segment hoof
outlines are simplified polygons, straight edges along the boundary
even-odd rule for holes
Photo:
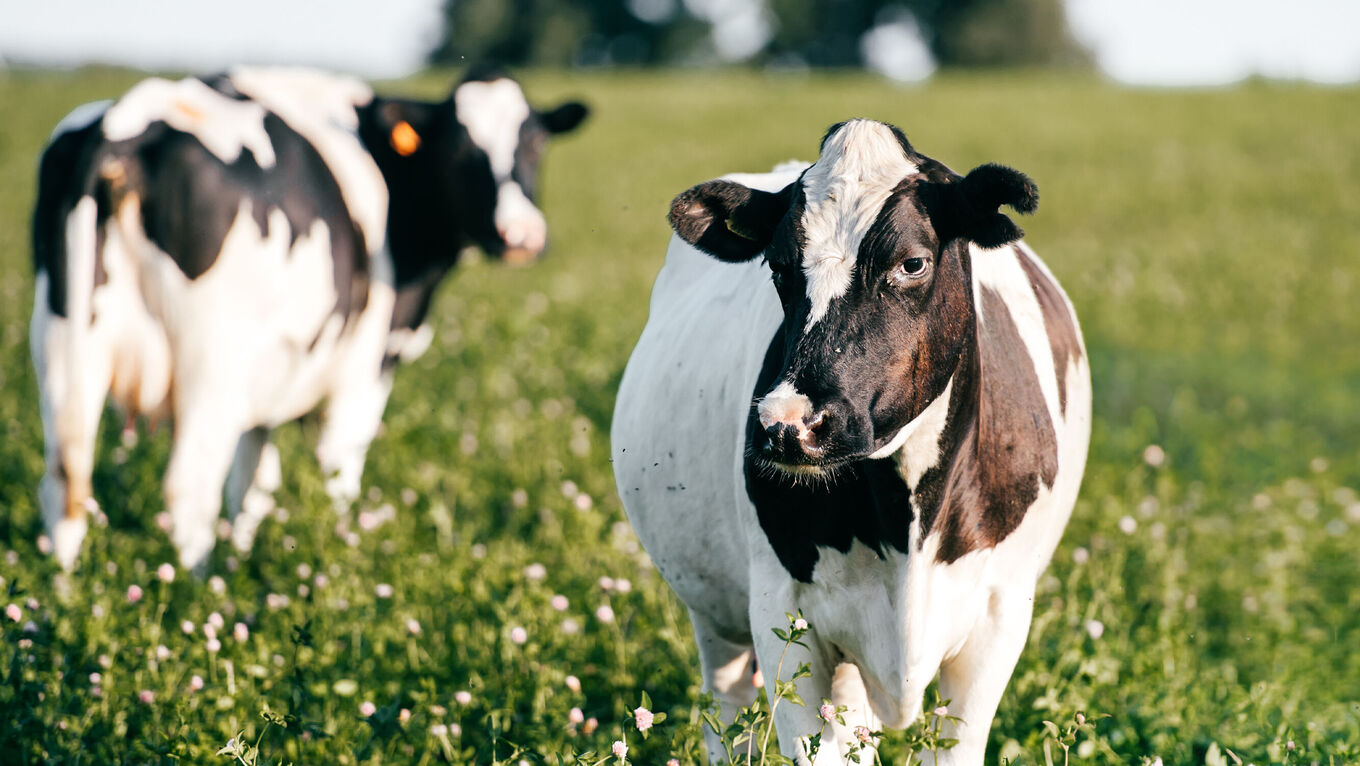
[[[51,532],[52,544],[52,553],[62,568],[68,572],[74,569],[82,547],[83,542],[88,530],[88,521],[86,516],[82,515],[77,518],[65,518],[58,521],[53,527]]]

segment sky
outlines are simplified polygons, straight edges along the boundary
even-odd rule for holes
[[[377,78],[398,77],[418,70],[438,37],[441,0],[240,0],[230,3],[197,0],[0,0],[0,62],[61,66],[106,62],[148,69],[215,70],[236,63],[306,64]],[[1254,76],[1336,83],[1360,81],[1360,2],[1351,0],[1066,0],[1073,34],[1091,48],[1102,71],[1120,82],[1157,86],[1218,86]],[[906,81],[927,78],[934,68],[910,17],[892,18],[863,41],[865,56],[877,70]],[[714,46],[737,59],[776,22],[760,0],[681,0],[691,12],[701,11],[715,19]],[[629,0],[637,12],[676,0]]]

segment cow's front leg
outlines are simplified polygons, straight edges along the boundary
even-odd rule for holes
[[[194,404],[176,407],[173,446],[165,481],[165,496],[171,519],[171,538],[178,551],[181,565],[200,573],[215,543],[216,522],[222,507],[223,484],[232,461],[233,451],[243,433],[239,421],[228,416],[229,410],[220,401],[202,400]]]
[[[796,611],[794,607],[786,607],[781,599],[758,599],[764,603],[753,604],[751,611],[751,624],[758,663],[763,676],[766,695],[774,710],[774,721],[778,738],[778,749],[801,765],[830,766],[842,764],[845,747],[850,743],[841,743],[834,727],[820,719],[819,708],[824,699],[832,699],[835,664],[827,647],[817,640],[815,633],[805,635],[801,640],[808,648],[783,641],[773,633],[773,628],[788,629],[789,621],[784,613]],[[787,700],[776,700],[777,679],[788,681],[803,663],[807,663],[812,674],[795,681],[796,691],[806,705],[800,706]],[[809,738],[821,732],[821,741],[814,760],[808,756]],[[873,762],[870,752],[868,760],[863,762]]]
[[[262,426],[248,430],[240,437],[227,481],[226,493],[228,518],[232,521],[232,541],[237,550],[244,553],[250,550],[260,524],[275,507],[273,494],[281,484],[281,471],[278,449],[268,442],[270,430]]]
[[[699,651],[704,691],[712,693],[720,706],[718,718],[724,728],[732,723],[742,708],[751,705],[758,695],[752,676],[752,645],[729,641],[721,636],[717,630],[709,626],[702,614],[691,612],[691,618],[697,647]],[[710,763],[718,763],[728,760],[720,734],[705,727],[704,732]]]
[[[949,715],[958,718],[959,722],[947,721],[942,730],[944,737],[958,739],[955,746],[938,754],[921,753],[922,763],[955,766],[976,766],[983,763],[990,728],[998,705],[1026,641],[1032,615],[1033,592],[1019,589],[1011,592],[996,591],[992,594],[986,612],[973,629],[960,652],[941,666],[939,687],[942,698],[949,700]]]
[[[325,410],[322,431],[316,452],[325,480],[325,488],[335,510],[339,514],[347,513],[360,493],[362,474],[368,448],[378,431],[392,384],[392,374],[388,371],[366,381],[346,380],[343,387],[332,393]]]

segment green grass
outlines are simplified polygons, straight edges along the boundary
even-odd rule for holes
[[[11,763],[228,763],[217,751],[242,730],[268,764],[538,761],[590,749],[602,754],[626,732],[637,763],[694,758],[698,672],[685,613],[640,551],[613,492],[606,439],[615,385],[645,318],[648,289],[664,253],[668,199],[698,180],[812,155],[827,125],[853,115],[898,123],[921,150],[961,170],[992,160],[1019,167],[1038,181],[1044,202],[1026,229],[1077,305],[1093,362],[1096,424],[1086,482],[1066,538],[1040,588],[1033,631],[993,728],[991,760],[1043,764],[1047,721],[1110,715],[1077,735],[1074,762],[1200,764],[1230,748],[1248,763],[1350,763],[1360,758],[1360,505],[1360,195],[1360,91],[1257,84],[1221,91],[1129,91],[1081,78],[944,76],[923,87],[900,88],[860,76],[770,77],[748,74],[531,74],[526,83],[539,102],[580,94],[596,108],[586,128],[549,152],[543,194],[554,251],[531,270],[510,270],[474,260],[458,270],[439,295],[435,347],[399,373],[384,428],[369,457],[363,511],[394,505],[395,520],[348,538],[337,531],[314,459],[315,420],[279,429],[287,517],[265,523],[253,555],[236,560],[222,543],[211,564],[218,580],[156,579],[156,566],[175,557],[156,520],[168,440],[164,430],[118,448],[118,418],[107,416],[94,488],[109,523],[92,529],[78,573],[64,578],[37,549],[41,433],[25,332],[32,294],[27,233],[36,155],[50,128],[75,103],[120,94],[137,76],[123,72],[0,73],[0,577],[21,620],[4,619],[0,663],[0,750]],[[641,742],[626,715],[644,692],[670,718]],[[390,89],[439,95],[452,75],[434,72]],[[225,619],[219,652],[210,653],[201,627],[215,611]],[[592,734],[567,724],[572,707],[599,721]],[[904,735],[888,735],[884,762],[902,762]],[[599,578],[628,579],[631,589],[603,589]],[[430,733],[439,724],[460,727],[443,741]],[[288,719],[265,730],[264,709]],[[236,621],[250,626],[245,642],[231,636]],[[366,700],[379,710],[368,722],[358,712]]]

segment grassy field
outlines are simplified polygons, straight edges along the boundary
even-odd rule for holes
[[[1032,634],[993,728],[990,760],[1037,765],[1065,755],[1045,720],[1067,728],[1079,712],[1096,722],[1070,741],[1072,762],[1197,764],[1258,763],[1360,762],[1360,270],[1360,91],[1253,83],[1225,91],[1128,91],[1080,77],[947,77],[907,90],[859,76],[770,77],[748,74],[535,74],[524,79],[539,102],[579,94],[596,108],[586,128],[549,152],[543,194],[554,246],[549,257],[527,271],[471,261],[447,282],[437,303],[435,347],[399,373],[383,431],[369,457],[366,498],[346,529],[336,525],[311,451],[318,423],[306,420],[277,431],[286,471],[280,507],[248,558],[219,545],[208,580],[156,574],[175,555],[158,523],[168,439],[164,430],[121,445],[117,417],[106,417],[94,488],[108,522],[92,529],[78,572],[65,578],[38,549],[41,433],[26,336],[33,289],[27,235],[36,156],[50,128],[75,103],[117,95],[137,78],[125,72],[0,74],[0,584],[6,592],[0,665],[0,750],[6,763],[229,763],[218,751],[241,731],[265,764],[559,762],[626,737],[636,763],[697,760],[698,665],[684,611],[645,559],[614,495],[606,442],[614,388],[645,318],[648,291],[665,249],[668,199],[689,185],[732,170],[761,170],[787,158],[811,158],[827,125],[853,115],[896,122],[920,149],[960,170],[995,160],[1029,172],[1044,195],[1027,237],[1066,286],[1082,319],[1095,379],[1095,430],[1083,496],[1039,595]],[[669,717],[643,742],[626,716],[645,693]],[[387,89],[440,95],[453,75],[437,72]],[[884,762],[905,760],[903,735],[887,735]]]

